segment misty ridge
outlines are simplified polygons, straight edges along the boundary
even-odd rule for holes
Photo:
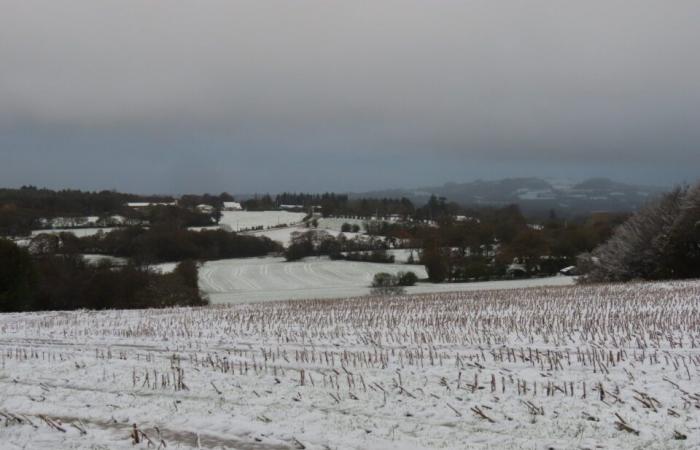
[[[633,212],[669,188],[660,186],[645,186],[616,182],[606,178],[591,178],[581,182],[566,180],[549,181],[544,178],[513,178],[487,181],[481,180],[463,183],[447,183],[442,186],[413,189],[397,189],[367,192],[350,196],[365,197],[406,197],[419,204],[426,203],[432,194],[466,206],[502,206],[510,204],[518,204],[523,211],[529,214],[542,214],[554,210],[565,216],[601,211]]]

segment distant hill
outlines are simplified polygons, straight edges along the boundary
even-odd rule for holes
[[[397,189],[367,192],[352,195],[358,197],[407,197],[417,204],[425,204],[432,194],[466,206],[500,206],[517,203],[525,213],[532,215],[545,214],[552,210],[563,216],[567,216],[602,211],[627,212],[636,210],[652,198],[669,189],[669,187],[644,186],[621,183],[605,178],[592,178],[578,183],[552,182],[539,178],[509,178],[498,180],[480,180],[464,183],[447,183],[442,186],[413,189]]]

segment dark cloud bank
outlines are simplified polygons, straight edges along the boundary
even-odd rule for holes
[[[354,190],[418,186],[473,179],[531,175],[580,178],[600,175],[645,184],[668,184],[698,178],[700,163],[700,4],[696,1],[509,1],[267,1],[75,1],[0,1],[0,184],[7,186],[26,184],[151,192],[211,191]]]

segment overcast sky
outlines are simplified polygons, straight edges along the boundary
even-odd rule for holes
[[[410,187],[512,176],[585,177],[600,176],[659,185],[700,178],[700,3],[696,0],[553,0],[549,1],[391,0],[188,0],[0,0],[0,184],[123,190],[148,193],[215,192],[267,192],[311,190],[357,191],[389,187]]]

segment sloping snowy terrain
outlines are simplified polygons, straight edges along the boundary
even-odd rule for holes
[[[365,295],[369,294],[371,281],[376,273],[385,272],[395,274],[401,271],[412,271],[420,278],[426,278],[427,274],[423,265],[369,263],[338,260],[333,262],[326,257],[317,258],[313,257],[300,261],[286,262],[282,257],[266,257],[264,258],[241,258],[206,262],[200,269],[200,287],[209,297],[213,303],[241,303],[277,300],[319,298],[338,298]],[[490,289],[500,289],[539,286],[554,286],[569,285],[574,282],[573,277],[550,277],[520,280],[468,283],[446,283],[440,284],[420,283],[405,290],[409,293],[422,293]],[[174,269],[174,264],[159,265],[165,272]]]
[[[307,214],[301,213],[285,211],[222,211],[222,216],[219,223],[220,226],[228,226],[232,231],[245,230],[261,226],[267,228],[285,224],[292,225],[300,222]]]
[[[497,448],[516,449],[573,448],[693,448],[700,440],[700,282],[525,289],[398,297],[264,303],[195,309],[86,312],[56,312],[0,315],[0,441],[3,449],[130,448],[342,449]],[[140,442],[133,445],[134,426]]]

